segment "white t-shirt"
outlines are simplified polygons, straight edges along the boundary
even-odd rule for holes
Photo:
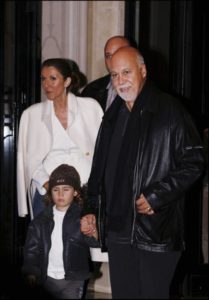
[[[49,260],[48,264],[47,275],[55,279],[63,279],[65,274],[63,262],[63,250],[62,229],[63,221],[66,211],[61,211],[57,210],[55,206],[53,207],[54,219],[54,228],[51,237],[51,248],[49,252]]]

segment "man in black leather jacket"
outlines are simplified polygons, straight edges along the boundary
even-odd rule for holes
[[[139,51],[131,47],[125,47],[116,51],[111,60],[110,69],[111,78],[118,95],[109,109],[105,114],[98,134],[92,168],[88,184],[88,201],[85,208],[84,217],[89,224],[95,222],[94,215],[98,215],[97,220],[99,232],[99,239],[103,249],[108,248],[111,287],[113,298],[169,298],[169,288],[176,266],[185,247],[184,236],[184,194],[200,176],[204,167],[203,151],[202,142],[191,118],[177,99],[161,91],[152,83],[147,80],[147,70],[142,56]],[[85,234],[91,235],[91,231],[86,229]]]

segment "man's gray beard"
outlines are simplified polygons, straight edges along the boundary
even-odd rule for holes
[[[130,96],[127,95],[123,96],[123,93],[118,93],[118,95],[126,102],[130,102],[128,101],[133,102],[136,100],[136,96],[134,95],[132,96],[128,95]]]

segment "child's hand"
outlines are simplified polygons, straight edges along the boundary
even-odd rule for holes
[[[90,214],[88,215],[87,215],[83,217],[82,218],[80,222],[81,228],[81,232],[86,235],[91,236],[93,236],[97,238],[96,221],[95,216]]]

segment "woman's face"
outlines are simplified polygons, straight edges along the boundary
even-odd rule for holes
[[[41,72],[41,81],[43,90],[49,100],[55,100],[60,99],[64,96],[66,95],[66,89],[68,85],[69,87],[70,81],[71,80],[69,77],[65,80],[63,76],[55,67],[49,66],[44,66]]]

